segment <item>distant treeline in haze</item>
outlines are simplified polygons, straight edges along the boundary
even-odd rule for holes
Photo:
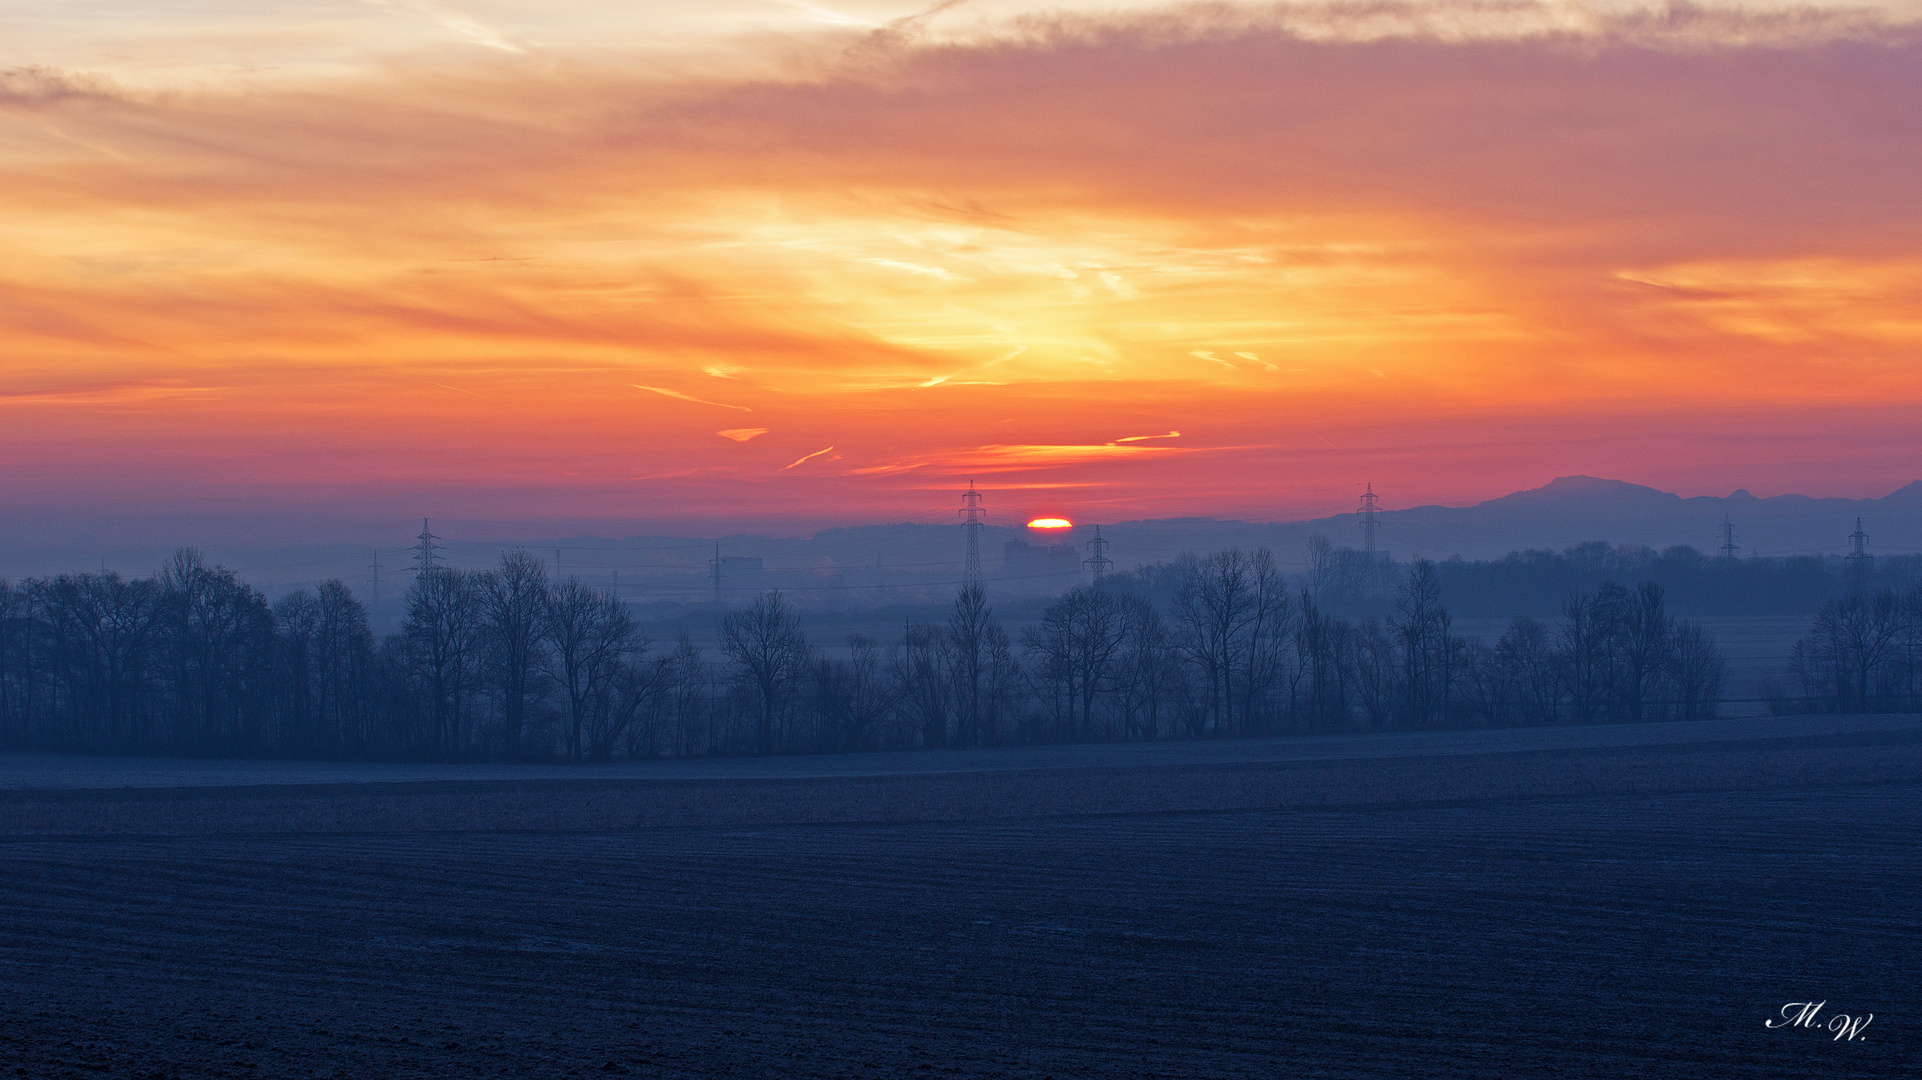
[[[1452,614],[1464,618],[1507,618],[1519,614],[1552,617],[1560,614],[1570,595],[1592,592],[1607,582],[1653,582],[1663,587],[1669,608],[1691,616],[1811,616],[1830,601],[1854,592],[1883,588],[1902,589],[1922,579],[1922,556],[1886,556],[1863,564],[1836,557],[1804,556],[1725,559],[1685,545],[1662,548],[1591,541],[1562,549],[1516,551],[1498,559],[1471,561],[1456,557],[1434,563]],[[1335,545],[1319,535],[1308,540],[1300,578],[1325,606],[1350,617],[1390,614],[1396,584],[1407,566]],[[1173,563],[1145,566],[1123,576],[1131,589],[1163,599],[1171,597],[1179,581]]]
[[[1285,580],[1269,551],[1232,549],[1149,567],[1065,592],[1016,637],[999,622],[981,586],[962,587],[944,620],[906,624],[892,642],[857,636],[831,651],[811,643],[793,603],[774,590],[718,615],[718,651],[645,639],[626,604],[575,579],[552,580],[540,560],[516,551],[488,571],[435,569],[418,574],[406,594],[400,632],[376,641],[363,605],[337,580],[269,602],[262,593],[184,550],[151,579],[87,573],[0,584],[0,742],[11,748],[100,752],[425,759],[520,758],[602,759],[839,751],[1696,718],[1714,715],[1725,677],[1721,653],[1699,626],[1670,616],[1661,583],[1602,584],[1564,598],[1559,622],[1518,618],[1493,645],[1458,636],[1442,600],[1448,564],[1367,565],[1383,592],[1381,617],[1337,618],[1319,596],[1341,585],[1312,573],[1306,589]]]
[[[1662,549],[1588,542],[1558,552],[1527,551],[1488,561],[1448,560],[1437,564],[1443,587],[1463,617],[1505,617],[1519,611],[1555,611],[1572,591],[1588,591],[1609,580],[1662,584],[1672,606],[1683,612],[1732,616],[1755,615],[1806,615],[1840,594],[1878,586],[1901,586],[1922,577],[1922,560],[1914,556],[1888,556],[1863,565],[1832,557],[1803,556],[1726,560],[1684,545]]]

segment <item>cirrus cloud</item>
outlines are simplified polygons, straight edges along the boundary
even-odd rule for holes
[[[1364,422],[1433,433],[1467,423],[1507,448],[1498,462],[1465,449],[1398,464],[1409,486],[1524,485],[1546,458],[1561,472],[1630,473],[1657,483],[1689,462],[1753,488],[1847,429],[1849,410],[1914,405],[1922,394],[1922,216],[1910,180],[1922,169],[1922,34],[1895,9],[1598,8],[1567,4],[1441,3],[1166,6],[1066,14],[961,5],[907,24],[879,3],[842,26],[782,23],[780,47],[738,42],[724,65],[690,44],[677,63],[643,63],[639,33],[590,48],[506,4],[472,27],[431,4],[408,16],[485,48],[399,47],[359,66],[291,65],[271,80],[157,83],[152,71],[25,65],[0,77],[0,342],[17,386],[201,386],[220,392],[77,396],[39,390],[12,398],[0,452],[25,466],[20,490],[56,490],[190,444],[239,460],[252,448],[297,446],[283,481],[320,499],[349,498],[352,475],[432,490],[457,460],[473,486],[515,490],[526,514],[551,513],[586,476],[630,477],[634,388],[686,404],[648,409],[649,468],[632,501],[710,514],[713,499],[657,478],[786,474],[796,487],[761,502],[856,516],[890,511],[903,473],[1076,474],[1076,483],[1153,468],[1195,513],[1270,505],[1276,469],[1254,467],[1279,432]],[[1604,427],[1679,412],[1739,419],[1765,410],[1788,418],[1771,465],[1687,426],[1633,445],[1591,437]],[[767,426],[718,432],[739,444],[779,427],[788,453],[831,442],[854,468],[801,470],[714,443],[710,408],[753,412]],[[1334,486],[1353,461],[1304,457],[1286,484]],[[1895,437],[1863,468],[1899,483],[1917,445]],[[1199,447],[1105,432],[1195,432]],[[460,395],[393,389],[409,379],[460,388]],[[69,461],[59,431],[97,448]],[[727,404],[673,388],[726,387]]]

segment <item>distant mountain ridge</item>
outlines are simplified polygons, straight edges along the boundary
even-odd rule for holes
[[[1922,481],[1914,481],[1878,499],[1820,498],[1794,494],[1758,498],[1743,488],[1726,497],[1681,495],[1620,480],[1579,475],[1559,477],[1544,485],[1463,507],[1428,505],[1382,510],[1378,545],[1400,557],[1498,558],[1511,551],[1562,548],[1589,541],[1664,547],[1686,544],[1712,554],[1721,547],[1724,516],[1733,523],[1741,555],[1846,554],[1857,519],[1861,518],[1871,554],[1907,554],[1922,551]],[[1340,546],[1361,546],[1360,515],[1348,513],[1307,521],[1267,524],[1194,520],[1125,522],[1103,527],[1118,551],[1130,544],[1157,551],[1208,535],[1236,537],[1235,543],[1264,543],[1292,562],[1299,545],[1315,534],[1325,535]],[[1384,502],[1392,506],[1392,491],[1384,493]]]
[[[1741,555],[1842,555],[1860,517],[1873,555],[1922,553],[1922,481],[1913,482],[1877,499],[1820,498],[1794,494],[1760,498],[1740,489],[1725,497],[1688,497],[1625,481],[1576,474],[1467,506],[1395,506],[1395,491],[1382,492],[1379,546],[1402,561],[1412,557],[1488,559],[1528,549],[1559,550],[1588,541],[1654,546],[1688,545],[1713,555],[1720,545],[1723,517],[1733,522]],[[828,574],[857,570],[948,581],[959,572],[962,535],[956,524],[878,524],[830,528],[803,535],[733,535],[719,538],[722,555],[762,558],[769,572]],[[1306,540],[1320,533],[1341,547],[1361,547],[1359,515],[1351,512],[1306,521],[1272,522],[1191,518],[1099,522],[1117,569],[1233,546],[1270,548],[1288,571],[1302,570]],[[456,566],[488,565],[507,547],[523,546],[544,556],[558,551],[565,572],[638,584],[642,578],[705,576],[717,537],[573,535],[544,539],[490,542],[486,524],[454,524],[474,539],[447,542],[445,553]],[[222,562],[272,593],[339,575],[371,597],[369,554],[365,544],[230,545],[202,543],[211,561]],[[115,569],[144,575],[160,565],[171,548],[132,550],[28,551],[0,552],[0,578],[87,569],[104,555]],[[1005,542],[1034,539],[1018,524],[989,525],[981,539],[984,571],[1003,576]],[[389,539],[380,558],[389,601],[406,585],[407,554]],[[1085,555],[1093,520],[1056,539],[1073,544]]]
[[[1403,561],[1412,557],[1488,559],[1527,549],[1558,550],[1591,541],[1662,548],[1684,544],[1715,555],[1722,544],[1721,525],[1725,516],[1733,523],[1741,556],[1844,555],[1858,517],[1869,536],[1870,554],[1908,554],[1922,551],[1922,480],[1877,499],[1820,498],[1795,494],[1760,498],[1743,489],[1724,497],[1682,495],[1620,480],[1578,475],[1559,477],[1542,486],[1459,507],[1428,505],[1382,510],[1378,545]],[[1170,559],[1185,551],[1204,552],[1230,546],[1267,546],[1288,569],[1299,569],[1307,539],[1319,533],[1341,546],[1361,547],[1360,515],[1351,512],[1307,521],[1263,522],[1188,517],[1100,523],[1112,557],[1120,568]],[[877,525],[827,529],[811,537],[824,554],[843,564],[863,561],[862,550],[920,545],[933,557],[942,550],[959,550],[953,525]],[[998,561],[1001,541],[1024,533],[1017,527],[991,527],[983,550]],[[1067,540],[1085,546],[1092,522],[1078,526]],[[1392,506],[1392,490],[1383,501]]]

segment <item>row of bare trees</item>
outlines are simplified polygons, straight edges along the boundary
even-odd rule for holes
[[[1518,618],[1493,646],[1457,635],[1443,602],[1435,565],[1421,560],[1408,569],[1396,591],[1392,617],[1354,622],[1332,616],[1305,589],[1290,595],[1267,552],[1230,550],[1177,564],[1177,586],[1167,617],[1136,597],[1078,588],[1061,599],[1027,635],[1029,678],[1042,735],[1063,740],[1119,739],[1474,726],[1614,722],[1712,716],[1725,680],[1725,662],[1700,626],[1668,616],[1661,587],[1648,583],[1633,591],[1612,583],[1568,600],[1558,627]]]
[[[333,708],[336,702],[307,696],[289,677],[291,656],[280,647],[279,619],[262,596],[226,571],[209,568],[192,552],[182,552],[153,578],[126,580],[117,575],[73,575],[12,585],[0,580],[0,729],[12,745],[53,744],[93,748],[167,745],[185,748],[243,744],[264,738],[281,720],[271,700],[284,690],[299,694],[303,709]],[[336,591],[310,598],[298,616],[313,640],[300,662],[335,663],[330,647],[338,643]],[[364,632],[364,615],[352,604]]]
[[[1855,592],[1824,604],[1809,632],[1794,645],[1790,659],[1790,674],[1803,693],[1797,699],[1775,692],[1770,703],[1776,711],[1871,712],[1904,712],[1922,710],[1922,668],[1918,668],[1918,653],[1922,653],[1922,584],[1900,591],[1889,589]]]
[[[672,656],[650,658],[626,606],[574,581],[551,583],[539,561],[517,552],[486,573],[440,570],[420,575],[408,592],[401,632],[377,643],[361,602],[338,580],[292,593],[273,604],[226,570],[208,567],[196,553],[183,550],[154,578],[128,580],[116,574],[72,575],[0,584],[0,738],[6,745],[98,751],[376,756],[517,755],[532,753],[604,758],[622,749],[627,730],[676,669]]]
[[[655,649],[623,603],[574,579],[552,581],[540,561],[516,551],[488,571],[430,570],[411,584],[399,632],[376,642],[363,607],[339,581],[275,601],[186,551],[150,580],[76,574],[0,586],[0,739],[6,746],[124,752],[386,757],[632,758],[1207,737],[1338,730],[1596,722],[1712,715],[1721,688],[1722,660],[1699,628],[1667,616],[1660,587],[1609,585],[1569,600],[1559,627],[1520,619],[1492,646],[1455,635],[1433,563],[1417,562],[1399,583],[1392,617],[1355,622],[1334,617],[1284,581],[1269,551],[1231,549],[1156,569],[1176,585],[1163,605],[1115,584],[1069,590],[1016,636],[999,621],[981,587],[962,588],[945,620],[907,624],[892,644],[857,635],[825,649],[810,641],[796,607],[776,591],[722,615],[712,658],[686,637]]]

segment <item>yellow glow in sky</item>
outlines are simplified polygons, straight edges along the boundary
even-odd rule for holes
[[[1348,509],[1358,480],[1380,479],[1407,503],[1475,500],[1571,474],[1610,475],[1676,490],[1879,494],[1915,477],[1922,384],[1921,32],[1904,8],[1662,7],[1566,4],[1255,5],[775,3],[488,2],[0,4],[0,490],[11,508],[265,502],[331,510],[387,499],[431,514],[521,520],[832,523],[949,514],[957,482],[990,477],[1000,518],[1291,517]]]

